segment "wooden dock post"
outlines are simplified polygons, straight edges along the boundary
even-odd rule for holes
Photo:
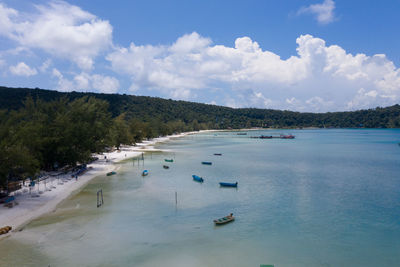
[[[101,189],[97,191],[97,208],[103,205],[104,203],[102,189]]]

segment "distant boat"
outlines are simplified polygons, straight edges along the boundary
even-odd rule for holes
[[[205,161],[201,162],[203,165],[212,165],[212,162],[206,162]]]
[[[266,136],[262,135],[258,138],[263,139],[271,139],[274,137],[272,136]]]
[[[149,170],[145,170],[142,172],[142,176],[147,176],[149,172],[147,171]]]
[[[114,171],[110,171],[112,172],[109,172],[105,175],[109,176],[114,175],[117,173]]]
[[[221,182],[219,183],[221,187],[236,187],[238,186],[238,182],[234,183],[231,183]]]
[[[169,169],[169,166],[165,165],[163,165],[164,170],[165,169]]]
[[[235,220],[235,218],[232,213],[231,214],[222,218],[213,220],[213,221],[216,225],[220,225],[225,224],[231,222]]]
[[[280,138],[283,139],[294,139],[295,137],[296,136],[289,134],[291,135],[280,135]]]
[[[173,162],[173,159],[165,159],[165,162]]]
[[[194,181],[196,181],[202,183],[204,182],[203,178],[196,175],[192,175]]]
[[[222,156],[222,153],[214,153],[214,155],[218,156]]]
[[[237,133],[237,135],[247,135],[247,133]]]

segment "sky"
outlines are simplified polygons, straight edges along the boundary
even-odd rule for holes
[[[369,0],[181,0],[95,0],[53,0],[0,0],[0,86],[39,88],[67,92],[72,91],[142,95],[228,106],[237,108],[250,107],[310,112],[347,111],[388,106],[400,103],[400,0],[375,1]]]

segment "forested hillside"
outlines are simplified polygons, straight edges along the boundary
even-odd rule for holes
[[[166,123],[174,121],[179,121],[193,129],[216,129],[262,127],[344,127],[389,128],[395,128],[400,127],[400,105],[395,105],[390,107],[348,112],[314,113],[304,113],[266,109],[245,108],[235,109],[226,107],[182,101],[170,100],[152,97],[126,95],[71,92],[65,93],[49,90],[21,88],[12,88],[0,87],[0,109],[17,109],[23,106],[23,102],[29,94],[34,99],[38,98],[44,101],[56,100],[64,96],[71,101],[84,96],[88,96],[106,100],[109,104],[109,110],[114,118],[124,112],[127,119],[135,118],[140,121],[151,123],[161,122]]]

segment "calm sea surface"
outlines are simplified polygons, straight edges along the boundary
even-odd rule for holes
[[[246,135],[239,135],[235,132],[206,133],[187,136],[159,146],[169,152],[145,154],[144,167],[131,159],[122,164],[116,176],[101,176],[91,181],[82,191],[63,203],[57,211],[32,222],[22,231],[0,242],[0,266],[203,266],[259,266],[264,263],[279,266],[400,266],[400,145],[400,129],[320,129],[316,130],[249,131]],[[252,139],[248,136],[279,134],[292,133],[297,137],[293,140],[273,139]],[[236,217],[235,221],[224,226],[214,227],[212,220],[232,212]],[[104,193],[104,206],[96,209],[96,193],[101,188]],[[238,182],[238,188],[219,188],[219,181]],[[192,180],[192,173],[204,177],[203,185]],[[148,177],[140,176],[143,169],[149,169]],[[202,165],[200,161],[212,161],[212,166]],[[164,162],[165,157],[174,159],[173,163]],[[168,170],[162,168],[163,164],[171,166]],[[213,156],[220,152],[223,156]],[[174,199],[177,192],[177,205]]]

